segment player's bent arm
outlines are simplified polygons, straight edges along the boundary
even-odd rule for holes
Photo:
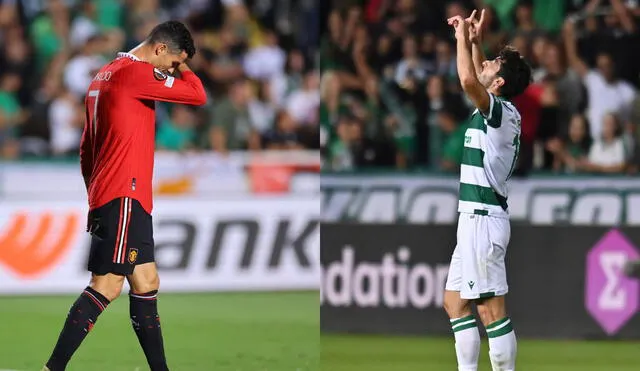
[[[206,93],[201,81],[191,70],[183,70],[181,79],[161,73],[150,64],[140,63],[134,63],[128,69],[126,79],[130,82],[130,86],[136,98],[153,100],[192,105],[202,105],[206,103]]]
[[[479,111],[485,114],[489,114],[490,102],[490,97],[483,85],[478,81],[469,46],[465,39],[457,39],[457,67],[461,86],[465,93]]]

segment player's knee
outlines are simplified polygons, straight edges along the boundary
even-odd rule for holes
[[[496,303],[494,305],[480,304],[477,305],[478,314],[482,322],[485,326],[489,325],[505,317],[506,315],[504,308]]]
[[[136,283],[135,287],[131,288],[137,293],[146,293],[159,290],[160,284],[159,275],[155,274],[137,282]]]
[[[498,319],[494,319],[493,316],[492,312],[488,306],[484,305],[478,305],[477,308],[478,314],[482,322],[485,326],[492,323]]]
[[[451,299],[449,298],[445,295],[445,297],[443,303],[444,308],[447,314],[451,317],[452,312],[456,311],[455,310],[455,306]]]
[[[121,293],[124,280],[124,276],[118,276],[109,274],[104,276],[94,276],[91,281],[90,286],[106,298],[111,302],[112,302],[119,297]]]
[[[459,293],[450,291],[445,291],[443,305],[446,312],[450,318],[460,318],[470,314],[471,312],[470,307],[467,302],[459,297]]]

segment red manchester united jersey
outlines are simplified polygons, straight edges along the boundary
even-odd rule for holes
[[[191,71],[184,72],[181,79],[165,75],[150,64],[142,61],[132,54],[120,53],[116,59],[102,68],[94,78],[89,88],[85,99],[86,121],[81,141],[80,156],[81,170],[87,186],[90,211],[120,197],[128,197],[138,200],[146,211],[151,215],[152,207],[152,180],[154,160],[155,136],[155,100],[194,105],[203,105],[206,101],[206,95],[200,79]]]

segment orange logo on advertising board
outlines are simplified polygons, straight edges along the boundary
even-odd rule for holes
[[[72,247],[79,229],[79,216],[71,212],[64,215],[55,215],[51,213],[34,214],[16,213],[8,223],[0,237],[0,262],[10,270],[20,277],[25,278],[34,278],[43,274],[57,265],[66,252]],[[57,238],[51,239],[54,234]]]
[[[172,179],[166,179],[160,180],[154,190],[156,194],[168,195],[172,195],[187,194],[193,192],[194,188],[194,182],[192,178],[188,176],[183,176],[178,178]]]

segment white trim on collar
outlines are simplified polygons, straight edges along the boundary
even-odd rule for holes
[[[135,61],[142,61],[138,57],[130,53],[126,52],[120,52],[116,54],[118,55],[116,56],[121,57],[125,57],[131,59]]]

